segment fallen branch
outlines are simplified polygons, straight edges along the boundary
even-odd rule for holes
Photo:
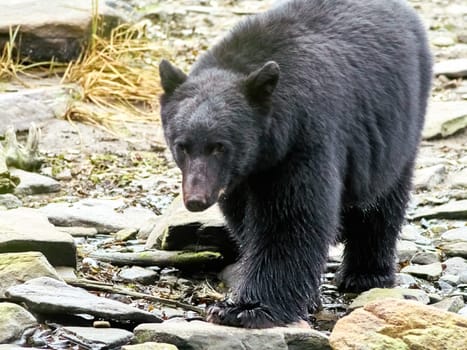
[[[95,290],[117,294],[125,295],[154,302],[157,302],[164,305],[172,307],[176,307],[195,312],[202,316],[206,315],[204,309],[181,302],[155,296],[143,293],[132,291],[125,288],[117,287],[110,284],[83,279],[65,279],[65,282],[73,286],[83,288],[89,290]]]

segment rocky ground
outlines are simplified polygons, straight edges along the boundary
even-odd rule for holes
[[[4,160],[0,167],[0,189],[14,188],[13,193],[0,195],[0,342],[0,349],[27,347],[57,349],[260,349],[466,349],[467,311],[467,23],[467,6],[460,0],[410,1],[426,21],[436,62],[432,97],[416,170],[413,194],[398,246],[398,275],[396,288],[371,290],[360,295],[338,293],[334,284],[334,274],[341,260],[341,245],[331,249],[321,289],[323,310],[309,317],[311,329],[291,328],[251,331],[211,325],[202,322],[205,306],[227,296],[236,251],[226,232],[223,220],[216,207],[200,214],[188,213],[176,198],[180,191],[180,175],[164,145],[158,122],[129,122],[126,137],[118,137],[99,128],[57,119],[64,113],[76,87],[59,85],[59,77],[30,80],[27,89],[13,81],[0,82],[0,135],[4,134]],[[105,3],[112,16],[145,22],[154,41],[164,42],[178,65],[187,69],[195,58],[241,17],[268,8],[274,1],[134,0],[123,3],[113,2]],[[39,154],[32,146],[24,147],[31,120],[41,127]],[[5,32],[16,12],[0,15],[0,40]],[[64,55],[73,55],[74,39],[69,35],[54,42],[70,48]],[[57,25],[41,32],[48,49],[53,50],[50,31],[65,28]],[[75,33],[79,33],[79,21],[89,21],[87,16],[76,19],[66,18]],[[42,166],[36,172],[2,167],[4,163],[32,169],[42,161]],[[11,123],[18,131],[19,146],[8,127]],[[46,19],[38,16],[36,26],[45,28]],[[57,0],[51,6],[63,7],[63,1]],[[11,163],[16,159],[29,160],[20,164]],[[29,132],[33,140],[38,129]]]

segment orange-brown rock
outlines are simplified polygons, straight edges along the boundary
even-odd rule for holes
[[[336,350],[419,350],[426,349],[449,350],[467,350],[467,318],[413,301],[393,299],[386,299],[369,303],[362,308],[356,310],[338,321],[330,337],[331,347]]]

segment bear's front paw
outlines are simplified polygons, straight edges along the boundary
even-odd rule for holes
[[[259,303],[241,303],[237,304],[230,301],[222,301],[224,302],[219,302],[211,306],[207,311],[207,321],[210,322],[223,325],[247,328],[269,328],[279,326],[285,326],[285,323],[275,318],[270,308]]]

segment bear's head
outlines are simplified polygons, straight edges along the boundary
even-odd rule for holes
[[[277,63],[271,61],[249,74],[244,75],[218,68],[205,69],[196,74],[187,75],[164,59],[160,65],[160,77],[164,93],[161,97],[161,116],[166,140],[177,164],[182,171],[183,181],[183,197],[186,208],[191,211],[202,211],[214,204],[223,195],[227,195],[232,188],[255,170],[261,147],[267,147],[264,143],[264,133],[269,127],[273,93],[279,79],[280,72]]]

